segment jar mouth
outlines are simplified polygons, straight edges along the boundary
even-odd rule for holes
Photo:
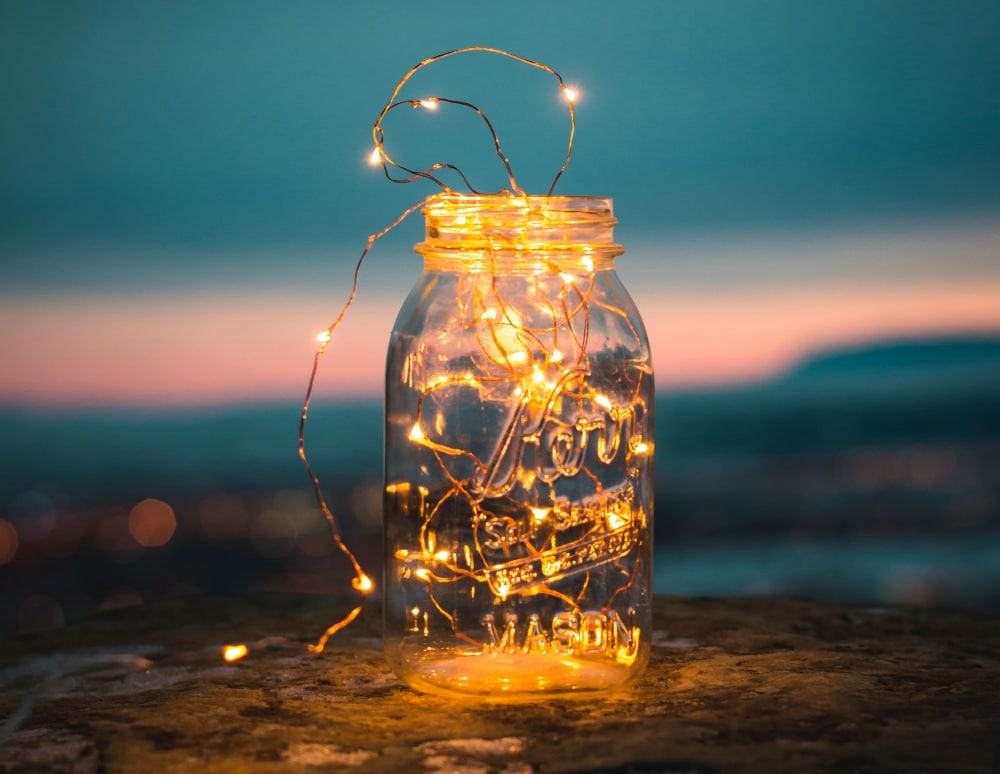
[[[613,231],[616,223],[611,198],[590,196],[494,195],[467,195],[448,192],[432,197],[423,209],[426,226],[425,240],[413,248],[426,257],[438,256],[445,258],[475,260],[489,256],[512,257],[544,256],[546,260],[558,261],[566,257],[591,256],[610,260],[624,251],[615,241]]]

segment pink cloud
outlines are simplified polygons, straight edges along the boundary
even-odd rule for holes
[[[0,309],[0,400],[17,403],[142,405],[205,404],[297,397],[303,393],[316,335],[336,312],[338,300],[319,296],[267,295],[257,292],[241,297],[219,294],[155,296],[143,298],[40,298],[5,300]],[[1000,280],[862,290],[855,288],[704,292],[700,293],[638,292],[635,297],[649,329],[659,387],[717,383],[758,378],[773,373],[815,347],[887,336],[973,330],[1000,330]],[[368,298],[354,307],[323,360],[319,394],[345,396],[380,396],[383,388],[384,357],[389,331],[400,300]]]

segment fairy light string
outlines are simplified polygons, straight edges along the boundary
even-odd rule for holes
[[[409,69],[397,83],[386,104],[375,120],[372,130],[373,149],[370,156],[371,161],[396,168],[418,177],[426,177],[446,191],[451,190],[448,186],[430,175],[430,171],[420,172],[403,167],[386,151],[382,123],[390,112],[402,105],[407,104],[414,108],[435,110],[440,102],[463,106],[475,111],[484,122],[491,136],[495,150],[506,170],[510,185],[510,192],[524,194],[517,184],[509,161],[503,151],[497,134],[488,118],[481,109],[469,102],[439,97],[397,101],[398,96],[408,81],[420,70],[437,62],[457,55],[476,52],[499,55],[551,74],[556,78],[568,107],[570,125],[565,156],[549,187],[546,195],[551,196],[558,182],[568,167],[572,155],[576,124],[575,114],[576,90],[568,86],[558,72],[546,64],[497,48],[482,46],[470,46],[444,52],[424,59]]]
[[[544,207],[520,187],[492,122],[481,108],[469,101],[438,96],[399,100],[401,90],[420,69],[455,55],[478,52],[502,56],[555,76],[568,109],[569,129],[565,155],[544,196],[550,198],[571,160],[576,127],[575,108],[577,94],[551,66],[501,49],[472,45],[425,58],[402,75],[373,125],[370,164],[381,166],[388,181],[405,184],[425,179],[441,189],[405,209],[387,226],[369,236],[355,266],[350,293],[335,319],[319,333],[298,427],[298,451],[334,543],[354,569],[353,588],[366,595],[375,585],[345,541],[306,450],[306,428],[321,359],[357,296],[361,267],[376,242],[422,208],[429,219],[461,213],[468,197],[482,196],[457,165],[441,161],[421,170],[403,164],[386,149],[383,121],[400,106],[433,112],[443,104],[473,111],[482,120],[507,177],[507,185],[491,195],[500,198],[496,215],[501,229],[482,229],[484,215],[471,213],[467,229],[455,228],[460,237],[450,248],[468,249],[483,255],[484,271],[470,279],[460,278],[456,288],[456,306],[468,329],[473,331],[480,350],[474,371],[433,375],[418,386],[417,408],[408,439],[430,451],[449,487],[431,502],[427,491],[419,486],[421,521],[418,552],[396,551],[396,557],[411,567],[410,576],[426,584],[429,601],[460,639],[477,644],[459,630],[454,616],[436,599],[434,585],[464,582],[485,583],[500,602],[510,593],[554,596],[576,613],[592,579],[589,570],[581,576],[580,586],[571,596],[542,584],[513,589],[491,567],[482,530],[492,516],[484,501],[505,495],[519,484],[528,490],[534,482],[549,488],[550,502],[538,502],[531,509],[540,532],[548,531],[555,546],[556,478],[582,473],[592,481],[597,497],[605,494],[600,478],[570,453],[573,431],[596,436],[597,460],[609,464],[621,451],[627,462],[650,451],[649,441],[640,434],[646,408],[641,398],[645,365],[641,364],[630,403],[615,404],[588,383],[591,303],[623,318],[641,350],[641,339],[625,312],[593,297],[597,264],[605,260],[599,251],[585,245],[573,268],[568,269],[563,255],[535,244],[533,276],[557,283],[554,294],[537,293],[547,323],[533,325],[506,299],[497,280],[499,271],[493,248],[524,250],[523,228],[513,228],[514,236],[504,237],[505,218],[545,218]],[[537,444],[542,430],[540,425],[526,435],[511,422],[504,430],[491,457],[484,460],[472,451],[437,442],[425,428],[424,405],[440,390],[458,385],[488,392],[513,387],[517,413],[530,423],[552,419],[552,408],[561,400],[573,401],[583,417],[585,407],[598,407],[607,418],[573,426],[566,424],[556,435],[549,467],[540,464],[529,480],[519,464],[503,470],[509,454],[520,461],[526,445]],[[433,524],[444,506],[456,498],[465,501],[472,516],[472,544],[454,550],[437,546]],[[646,518],[644,513],[610,516],[611,523],[591,523],[583,537],[598,537]],[[329,638],[352,622],[361,611],[358,607],[327,629],[310,651],[321,653]],[[545,555],[528,533],[515,540],[530,558],[544,560]],[[456,173],[470,193],[458,194],[436,174],[444,170]],[[635,576],[618,563],[624,577],[608,604],[631,587]],[[457,475],[447,463],[457,457],[471,462],[471,474]],[[450,225],[467,223],[461,214]]]

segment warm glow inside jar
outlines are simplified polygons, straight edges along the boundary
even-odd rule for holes
[[[387,360],[385,455],[385,649],[392,668],[413,687],[431,692],[518,699],[609,690],[635,679],[648,661],[651,629],[651,530],[653,510],[653,378],[648,341],[636,308],[614,271],[614,259],[623,249],[613,241],[612,201],[603,198],[442,194],[425,207],[426,237],[415,249],[425,257],[424,272],[401,309],[392,334]]]

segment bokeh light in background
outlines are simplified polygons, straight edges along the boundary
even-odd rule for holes
[[[135,541],[143,547],[157,547],[162,546],[169,542],[176,529],[176,519],[173,509],[165,502],[152,498],[147,498],[134,506],[130,511],[128,524],[129,532]]]
[[[1000,607],[1000,230],[1000,6],[991,2],[755,3],[449,3],[426,0],[419,4],[171,5],[6,3],[0,13],[0,352],[0,629],[37,631],[170,594],[274,590],[324,592],[344,588],[351,572],[338,561],[295,455],[295,420],[316,333],[342,300],[361,241],[425,191],[388,184],[367,163],[370,123],[401,71],[423,56],[467,43],[495,44],[552,62],[580,92],[577,152],[561,191],[613,196],[625,253],[618,266],[650,329],[658,383],[657,589],[677,593],[800,593],[836,598]],[[421,234],[416,221],[378,247],[363,276],[360,300],[331,348],[319,385],[327,402],[313,410],[313,454],[347,529],[371,565],[380,556],[381,395],[385,344],[393,317],[420,268],[409,247]],[[485,58],[442,67],[414,85],[414,94],[451,93],[481,101],[501,133],[520,180],[536,190],[557,166],[564,137],[564,104],[545,78]],[[399,116],[392,133],[402,158],[454,160],[487,189],[503,182],[486,138],[471,117],[444,110]]]
[[[17,531],[11,523],[5,520],[0,519],[0,565],[6,564],[13,559],[17,552],[18,544],[18,538]]]

